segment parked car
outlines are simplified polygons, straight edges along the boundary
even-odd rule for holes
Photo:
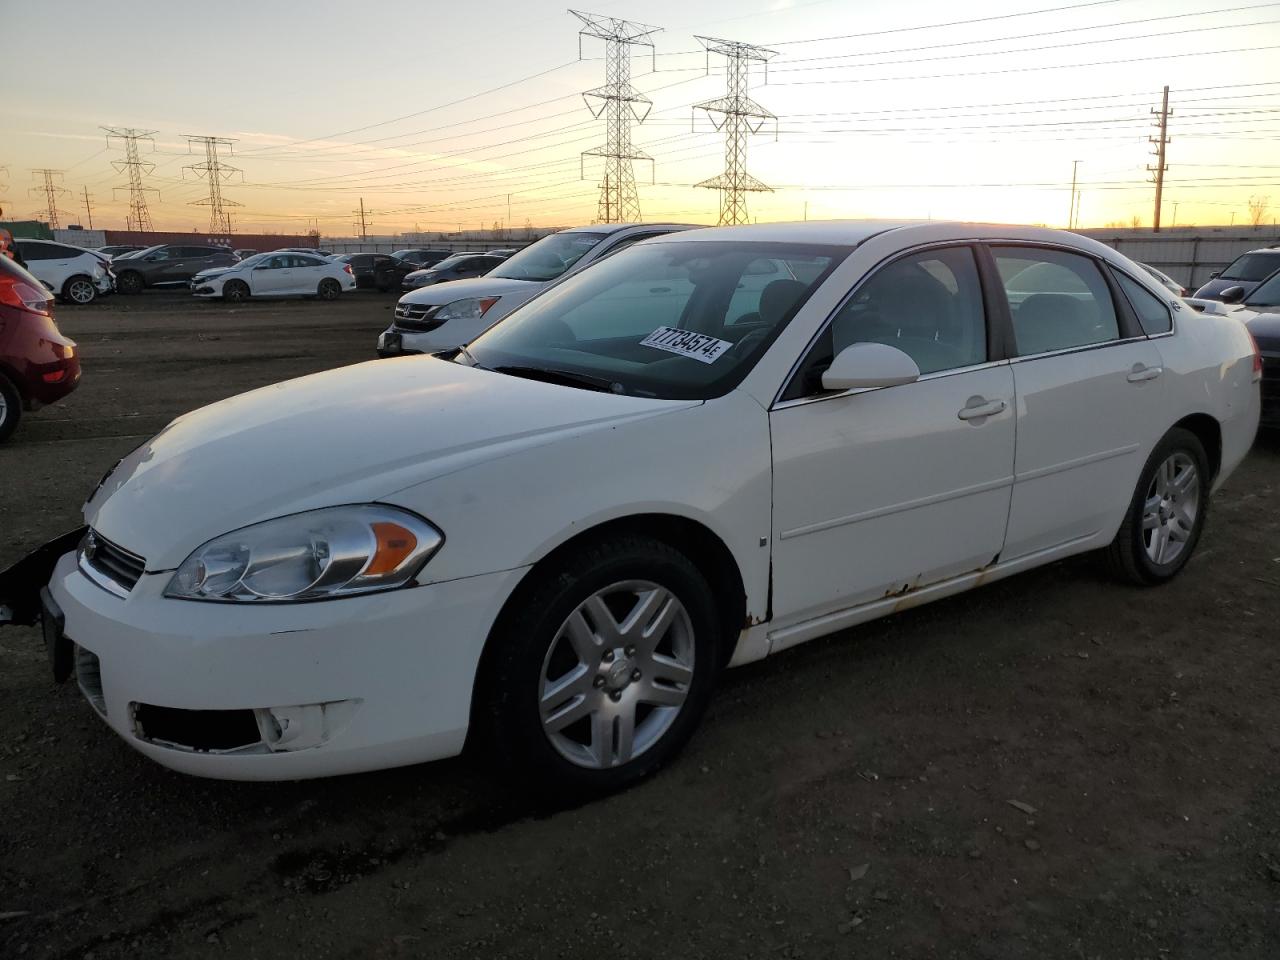
[[[452,251],[424,249],[404,249],[393,252],[392,256],[407,263],[413,264],[418,269],[424,269],[435,265],[453,255]]]
[[[356,289],[356,281],[350,264],[331,261],[317,256],[297,253],[274,252],[257,254],[230,266],[210,269],[197,274],[191,281],[192,292],[196,297],[219,298],[229,302],[240,302],[250,297],[299,296],[315,296],[327,300],[336,300],[343,291]]]
[[[515,254],[519,248],[500,248],[486,251],[489,255],[507,258]]]
[[[248,248],[240,248],[233,251],[235,256],[242,260],[260,253],[257,250]]]
[[[364,289],[372,288],[382,292],[396,289],[407,275],[411,274],[416,268],[411,264],[399,260],[389,255],[372,253],[339,254],[334,260],[351,266],[359,288]]]
[[[97,252],[104,255],[109,259],[116,257],[123,254],[134,252],[145,249],[145,247],[140,245],[110,245],[97,248]]]
[[[93,302],[98,296],[110,294],[114,288],[113,274],[105,257],[94,251],[50,241],[31,239],[15,239],[14,245],[29,271],[65,302],[83,305]]]
[[[1166,274],[1148,264],[1142,263],[1138,264],[1152,276],[1167,290],[1176,296],[1185,297],[1188,295],[1189,291]]]
[[[481,279],[458,279],[446,286],[415,290],[403,296],[397,305],[392,325],[378,337],[377,353],[385,358],[408,353],[430,353],[453,349],[469,341],[562,276],[566,276],[636,242],[689,228],[680,224],[600,225],[563,230],[522,249],[504,262],[493,265]],[[413,275],[406,279],[406,287],[415,280]]]
[[[1211,275],[1211,280],[1199,288],[1195,293],[1195,299],[1219,300],[1223,291],[1238,286],[1242,288],[1243,295],[1247,295],[1257,284],[1280,268],[1280,245],[1252,250],[1239,256],[1226,269]]]
[[[669,760],[693,732],[724,666],[748,663],[815,637],[1095,549],[1130,583],[1166,584],[1188,563],[1204,529],[1209,497],[1246,456],[1259,422],[1259,356],[1242,323],[1184,308],[1133,262],[1092,239],[1051,229],[940,223],[809,222],[688,231],[633,246],[559,283],[449,359],[408,358],[338,368],[229,399],[181,417],[121,461],[86,500],[83,527],[40,549],[0,577],[0,600],[16,623],[42,618],[55,665],[73,670],[94,711],[133,748],[177,771],[230,779],[299,779],[414,763],[457,754],[470,733],[524,783],[555,792],[601,791],[630,784]],[[999,277],[1050,264],[1043,292],[1010,304]],[[1088,300],[1058,295],[1068,274],[1090,290]],[[743,295],[748,277],[777,277]],[[1132,610],[1165,601],[1133,595]]]
[[[332,251],[323,250],[316,248],[280,248],[284,252],[301,253],[326,258],[332,255]]]
[[[160,244],[112,261],[118,291],[123,294],[137,294],[147,287],[186,284],[198,273],[211,268],[231,266],[239,261],[231,248],[219,245],[194,245]]]
[[[456,253],[430,267],[410,273],[402,281],[401,290],[412,290],[426,286],[482,276],[504,261],[503,258],[481,253]]]
[[[8,257],[0,257],[0,444],[8,439],[16,428],[24,410],[32,410],[57,401],[73,391],[79,383],[81,372],[75,342],[62,335],[53,319],[54,301],[40,279]]]

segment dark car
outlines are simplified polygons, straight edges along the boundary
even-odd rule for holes
[[[63,336],[53,320],[53,297],[41,281],[8,257],[0,257],[0,443],[12,434],[24,410],[33,410],[61,399],[75,389],[80,379],[80,365],[75,342]]]
[[[1280,430],[1280,312],[1259,315],[1247,321],[1246,325],[1258,346],[1262,359],[1261,401],[1262,405],[1261,426],[1273,429]]]
[[[403,279],[401,286],[403,290],[414,290],[424,286],[456,280],[483,276],[501,263],[506,258],[489,254],[456,254],[428,268],[411,273]]]
[[[357,287],[363,289],[373,288],[383,292],[395,289],[401,284],[403,278],[417,269],[413,264],[402,261],[391,255],[371,253],[356,253],[337,256],[336,260],[349,264],[356,279]]]
[[[405,262],[412,264],[418,269],[423,269],[433,266],[453,255],[453,251],[424,249],[405,249],[394,252],[392,256]]]
[[[1246,299],[1256,286],[1273,273],[1280,269],[1280,246],[1253,250],[1239,256],[1226,268],[1197,290],[1194,296],[1198,299],[1223,300],[1222,293],[1236,286],[1243,288],[1238,299]]]
[[[216,267],[234,265],[239,259],[229,247],[218,245],[194,245],[162,244],[116,258],[111,263],[116,276],[116,291],[123,294],[137,294],[147,287],[186,284],[199,272]]]

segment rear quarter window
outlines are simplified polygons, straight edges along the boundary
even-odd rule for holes
[[[1167,305],[1139,283],[1122,273],[1115,272],[1116,278],[1122,290],[1138,317],[1144,333],[1150,336],[1171,332],[1172,327],[1172,314]]]

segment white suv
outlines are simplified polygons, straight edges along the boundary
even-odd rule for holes
[[[93,251],[50,241],[31,239],[16,239],[14,245],[29,271],[64,301],[82,305],[91,303],[100,295],[111,294],[114,289],[114,278],[107,259]]]

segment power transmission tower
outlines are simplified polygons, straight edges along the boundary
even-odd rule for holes
[[[360,202],[359,209],[351,212],[360,219],[352,227],[358,229],[362,239],[367,239],[368,229],[369,224],[367,220],[366,214],[373,212],[365,210],[362,196]]]
[[[126,223],[128,229],[138,231],[149,231],[153,230],[145,193],[158,191],[143,186],[143,176],[150,174],[155,165],[148,161],[141,161],[138,146],[140,140],[149,141],[154,149],[152,137],[156,131],[128,128],[103,126],[109,147],[113,140],[123,140],[125,159],[112,161],[113,166],[119,173],[127,172],[130,201],[130,210]],[[127,187],[114,187],[113,192]]]
[[[601,223],[638,222],[642,220],[632,161],[643,160],[652,161],[652,157],[634,147],[631,141],[631,122],[643,123],[652,108],[652,102],[631,84],[631,47],[648,46],[656,59],[653,42],[648,38],[662,28],[626,20],[570,10],[584,24],[579,33],[579,55],[581,60],[582,36],[604,40],[606,47],[606,84],[583,93],[584,100],[594,117],[606,116],[606,145],[583,152],[582,157],[600,157],[605,161],[596,220]]]
[[[775,115],[748,97],[750,64],[753,60],[766,64],[777,52],[753,45],[708,37],[696,36],[707,51],[708,71],[711,53],[717,53],[726,57],[726,92],[724,96],[693,105],[709,114],[720,114],[719,122],[712,118],[714,128],[725,133],[725,168],[722,175],[694,184],[698,187],[718,189],[721,197],[719,225],[747,224],[748,218],[745,194],[749,192],[772,192],[770,187],[746,172],[747,135],[758,133],[767,121],[777,119]]]
[[[210,194],[201,200],[189,201],[193,205],[210,206],[210,235],[228,237],[231,233],[231,220],[229,211],[224,208],[244,206],[242,204],[222,197],[221,185],[239,173],[243,179],[242,171],[238,168],[222,162],[217,151],[224,146],[232,153],[234,140],[220,137],[187,135],[190,150],[198,144],[204,147],[206,160],[202,163],[189,165],[183,168],[184,173],[190,169],[197,177],[208,180]]]
[[[32,169],[33,175],[43,181],[41,186],[31,188],[29,192],[35,196],[43,196],[45,200],[45,209],[40,213],[52,229],[60,229],[60,212],[56,205],[59,197],[69,195],[69,191],[57,184],[55,178],[63,177],[63,171],[44,168]]]
[[[1162,104],[1160,111],[1151,110],[1152,115],[1158,118],[1157,124],[1160,136],[1149,138],[1150,142],[1156,145],[1156,150],[1152,152],[1158,159],[1155,167],[1148,165],[1146,169],[1154,174],[1155,192],[1155,207],[1153,221],[1153,232],[1159,232],[1161,224],[1161,212],[1164,177],[1167,170],[1166,155],[1166,146],[1171,141],[1167,135],[1168,119],[1172,112],[1168,106],[1169,88],[1167,84],[1163,89]]]
[[[93,228],[91,204],[91,196],[88,192],[86,184],[83,188],[83,193],[88,223],[88,227],[91,231]]]

